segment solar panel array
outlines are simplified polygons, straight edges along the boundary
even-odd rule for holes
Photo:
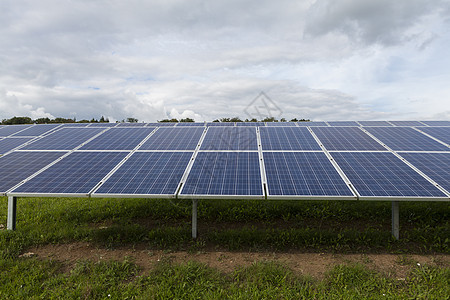
[[[0,194],[18,196],[158,197],[203,198],[334,199],[450,200],[450,121],[336,121],[331,122],[285,122],[269,123],[259,122],[163,123],[86,123],[0,126],[0,174]]]

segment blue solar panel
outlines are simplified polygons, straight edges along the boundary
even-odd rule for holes
[[[357,121],[363,126],[393,126],[393,125],[386,121]]]
[[[112,123],[102,122],[100,123],[90,123],[89,127],[113,127],[117,126],[118,123]]]
[[[193,152],[136,152],[94,193],[96,194],[121,195],[174,195],[176,191],[186,168],[192,156]]]
[[[409,127],[366,127],[365,129],[388,146],[389,147],[396,151],[448,151],[449,148],[444,145]]]
[[[421,123],[423,123],[429,126],[450,126],[450,121],[421,121]]]
[[[261,144],[263,150],[321,150],[319,145],[311,134],[306,127],[299,128],[297,127],[260,127]]]
[[[44,124],[40,124],[38,125],[32,126],[28,128],[13,135],[14,136],[40,136],[60,126],[59,124],[50,124],[46,125]]]
[[[385,151],[386,149],[380,144],[364,132],[357,127],[314,127],[312,129],[327,150],[376,150]]]
[[[400,155],[437,183],[449,192],[450,192],[450,153],[403,153]]]
[[[172,128],[169,127],[165,128],[159,128],[138,150],[195,150],[198,144],[204,129],[203,127],[198,127]]]
[[[235,126],[235,123],[233,122],[209,122],[208,121],[207,126]]]
[[[97,134],[104,130],[104,128],[72,128],[63,128],[52,133],[38,140],[31,143],[23,148],[25,150],[70,150],[75,148],[88,140]]]
[[[321,122],[317,121],[318,122],[313,121],[309,122],[304,121],[306,122],[297,122],[297,126],[303,127],[304,126],[325,126],[329,127],[328,126],[325,122]]]
[[[203,122],[179,122],[177,126],[178,127],[193,127],[191,126],[204,127],[205,125],[205,123]]]
[[[327,123],[331,126],[360,126],[359,124],[354,121],[328,121]]]
[[[202,143],[201,149],[204,150],[258,150],[257,138],[256,131],[256,127],[209,127],[205,137]]]
[[[74,152],[38,175],[12,191],[12,193],[21,194],[87,194],[129,153],[125,152]]]
[[[5,139],[0,139],[0,155],[6,153],[29,141],[34,138],[3,138]]]
[[[32,125],[9,125],[0,128],[0,137],[6,137],[14,134],[27,128],[31,126]]]
[[[162,126],[168,127],[172,127],[176,125],[178,123],[172,122],[155,122],[151,123],[146,123],[146,127],[164,127]]]
[[[236,126],[265,126],[265,123],[263,122],[236,122]]]
[[[363,153],[351,152],[333,152],[332,156],[352,183],[362,197],[393,197],[402,198],[425,197],[423,198],[434,197],[447,197],[423,177],[399,159],[393,154],[389,152],[367,152]]]
[[[257,152],[199,152],[181,192],[181,195],[190,196],[198,195],[209,196],[263,196],[263,191],[260,173],[259,160]]]
[[[423,126],[425,125],[418,121],[388,121],[391,123],[397,126]]]
[[[132,150],[150,134],[154,129],[149,127],[141,128],[140,127],[134,128],[127,127],[125,128],[112,128],[89,142],[80,148],[80,150]]]
[[[66,153],[62,152],[20,152],[14,152],[0,158],[0,193],[4,193],[47,165],[54,161]]]
[[[139,122],[131,123],[127,123],[121,122],[123,123],[118,123],[118,125],[116,126],[121,127],[127,127],[132,126],[130,127],[144,126],[147,124],[145,123],[137,123]]]
[[[75,127],[79,128],[82,127],[86,127],[90,125],[92,123],[85,122],[87,123],[82,122],[84,123],[65,123],[64,122],[63,127]]]
[[[450,144],[450,127],[422,127],[418,129],[434,137],[447,144]]]
[[[263,152],[267,180],[268,198],[271,196],[302,196],[300,197],[327,196],[355,197],[352,192],[323,152]]]
[[[296,126],[296,123],[294,122],[266,122],[266,126],[271,127],[288,126]]]

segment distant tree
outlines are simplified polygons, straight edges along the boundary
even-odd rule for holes
[[[244,122],[238,117],[234,117],[230,119],[230,122]]]
[[[286,122],[286,119],[284,118],[282,118],[281,117],[280,122]]]
[[[35,120],[34,121],[35,124],[46,124],[53,123],[52,121],[54,120],[50,120],[47,116],[47,118],[39,118]]]
[[[291,122],[296,122],[299,120],[296,118],[294,118],[289,121]]]
[[[138,121],[138,119],[130,117],[128,117],[127,120],[128,123],[137,123]]]
[[[177,119],[173,118],[171,119],[166,119],[160,120],[157,122],[162,122],[163,123],[168,122],[172,122],[176,123],[179,121]]]
[[[309,119],[302,119],[298,120],[298,122],[308,122],[311,120]]]
[[[98,120],[97,120],[93,118],[90,120],[90,123],[98,123]]]
[[[183,118],[185,119],[180,119],[180,122],[195,122],[194,119],[188,118]]]
[[[253,119],[248,120],[250,119],[245,119],[244,123],[245,122],[258,122],[256,118],[251,118]]]
[[[101,123],[109,123],[109,119],[104,117],[105,116],[102,116],[99,121]]]
[[[265,122],[278,122],[278,120],[277,120],[273,117],[267,117],[262,120],[260,121]]]
[[[217,119],[216,119],[211,122],[221,122]]]
[[[84,119],[77,122],[78,123],[90,123],[90,121],[86,119]]]
[[[220,121],[223,122],[231,122],[230,119],[231,118],[221,118]]]
[[[32,124],[33,122],[31,118],[27,117],[12,117],[14,118],[6,119],[2,120],[2,124],[7,125],[24,124]]]
[[[74,123],[76,122],[75,120],[77,119],[68,119],[60,117],[59,117],[55,118],[56,119],[49,121],[52,123]]]

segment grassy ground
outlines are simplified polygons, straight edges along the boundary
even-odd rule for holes
[[[351,263],[331,266],[325,277],[320,279],[301,274],[278,262],[257,262],[251,266],[239,267],[228,273],[196,262],[175,263],[165,259],[148,272],[143,272],[137,264],[129,259],[99,262],[79,261],[69,270],[64,262],[33,258],[19,258],[20,254],[37,245],[84,242],[106,249],[143,247],[150,250],[180,251],[195,252],[201,251],[316,252],[348,253],[449,254],[450,225],[449,221],[450,205],[446,203],[400,203],[400,241],[396,241],[390,236],[391,207],[389,202],[287,201],[198,201],[199,238],[195,241],[190,238],[191,206],[189,201],[171,200],[121,199],[22,198],[18,200],[17,232],[4,231],[6,224],[7,198],[0,198],[0,299],[37,298],[154,298],[235,298],[239,299],[312,297],[317,298],[408,298],[449,299],[450,273],[448,266],[411,264],[410,273],[401,281],[392,274],[369,269],[363,265]]]

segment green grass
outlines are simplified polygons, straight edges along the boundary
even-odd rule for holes
[[[400,241],[391,238],[391,207],[389,202],[327,201],[253,201],[221,200],[199,201],[198,209],[199,237],[195,242],[191,238],[191,202],[179,200],[44,198],[22,198],[18,199],[17,230],[12,232],[6,230],[7,197],[0,199],[0,247],[0,299],[59,298],[128,299],[136,298],[173,299],[224,299],[296,299],[300,298],[391,299],[417,298],[432,299],[447,299],[450,294],[449,269],[442,266],[414,266],[406,281],[398,281],[390,274],[382,274],[360,265],[341,265],[333,267],[321,281],[294,272],[287,267],[274,262],[261,262],[246,268],[239,267],[229,275],[195,262],[180,264],[163,261],[146,275],[130,260],[101,262],[80,261],[70,270],[60,262],[17,257],[31,246],[82,241],[110,249],[119,247],[132,248],[138,245],[147,249],[202,251],[228,250],[235,251],[300,251],[350,253],[399,253],[399,264],[410,264],[405,254],[420,254],[449,253],[450,224],[449,219],[450,207],[448,203],[426,202],[400,203]]]

